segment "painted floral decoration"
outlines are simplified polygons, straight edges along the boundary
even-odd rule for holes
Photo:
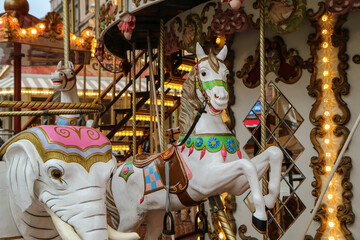
[[[170,29],[170,31],[167,31],[167,29],[165,29],[165,38],[166,40],[164,46],[164,53],[166,56],[170,56],[171,54],[176,52],[179,50],[178,43],[178,39],[175,34],[173,30],[174,29]]]
[[[227,148],[229,151],[230,152],[235,152],[237,149],[237,145],[234,140],[235,139],[229,138],[226,143]]]
[[[121,21],[119,22],[118,27],[119,29],[127,40],[130,40],[134,29],[135,28],[136,20],[135,16],[130,15],[125,19],[127,20]]]
[[[198,147],[202,146],[203,143],[203,139],[200,137],[198,137],[195,141],[195,146]]]
[[[220,142],[219,141],[217,138],[213,137],[209,139],[208,142],[208,147],[212,148],[213,149],[217,148],[218,147]]]
[[[186,143],[188,146],[191,142],[191,138],[190,136],[186,142]]]

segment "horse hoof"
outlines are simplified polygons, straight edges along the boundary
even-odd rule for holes
[[[260,233],[262,234],[266,234],[267,228],[267,221],[265,220],[261,220],[257,218],[253,215],[252,216],[252,225],[255,229],[256,230]]]

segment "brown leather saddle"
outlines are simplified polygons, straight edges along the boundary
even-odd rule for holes
[[[194,206],[200,203],[193,200],[188,194],[186,190],[188,186],[189,181],[186,172],[182,163],[178,152],[173,145],[164,152],[157,154],[142,153],[136,155],[133,162],[134,166],[139,168],[143,168],[148,165],[154,161],[162,182],[165,187],[165,163],[168,162],[170,163],[169,170],[170,168],[170,193],[176,194],[183,205],[188,206]]]

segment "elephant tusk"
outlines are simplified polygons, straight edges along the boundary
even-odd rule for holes
[[[81,239],[75,231],[72,226],[66,223],[62,220],[50,209],[46,206],[45,207],[45,208],[48,213],[51,217],[56,228],[59,234],[63,240],[81,240]]]
[[[110,226],[108,224],[108,230],[109,240],[135,240],[140,239],[139,235],[138,234],[133,232],[134,233],[125,233],[119,232],[114,229]]]

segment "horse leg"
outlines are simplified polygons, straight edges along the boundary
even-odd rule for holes
[[[262,153],[258,155],[251,160],[257,168],[258,172],[258,177],[261,178],[270,165],[270,176],[268,184],[268,190],[269,192],[264,198],[266,206],[270,209],[274,207],[275,203],[280,191],[281,171],[283,156],[282,151],[277,147],[271,146]]]
[[[196,179],[194,177],[192,183],[189,183],[189,195],[194,198],[197,194],[200,198],[204,196],[211,196],[226,191],[235,195],[241,195],[246,189],[242,187],[247,183],[251,187],[255,211],[252,215],[263,224],[267,219],[264,199],[261,191],[256,167],[252,162],[246,159],[240,159],[242,160],[230,162],[225,164],[212,164],[209,166],[201,166],[201,172],[206,173],[207,178],[204,175],[199,173]],[[202,196],[200,197],[199,192]]]
[[[165,212],[166,211],[161,210],[157,210],[155,211],[149,211],[147,214],[146,218],[146,222],[147,226],[146,227],[146,231],[145,240],[151,240],[158,239],[161,233],[162,233],[162,229],[163,225],[162,225]]]

